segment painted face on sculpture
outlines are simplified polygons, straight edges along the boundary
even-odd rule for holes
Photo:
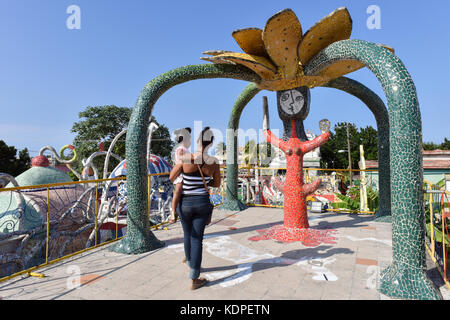
[[[280,117],[282,118],[289,119],[295,118],[294,119],[304,120],[307,116],[309,112],[309,89],[305,87],[300,87],[302,88],[297,88],[288,90],[280,91],[277,94]]]
[[[304,107],[305,103],[303,95],[299,92],[295,90],[290,90],[283,92],[280,98],[280,104],[283,111],[289,114],[293,115],[299,113],[302,109]]]

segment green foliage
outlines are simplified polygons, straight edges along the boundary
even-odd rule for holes
[[[351,210],[359,210],[360,208],[360,206],[359,197],[354,199],[350,196],[346,196],[337,193],[336,195],[341,201],[342,202],[333,203],[329,204],[334,208],[343,208]]]
[[[2,140],[0,140],[0,172],[7,173],[15,177],[30,168],[31,164],[31,159],[28,152],[27,147],[19,152],[18,157],[16,157],[17,153],[17,149],[13,146],[9,146]]]
[[[444,142],[440,143],[442,144],[438,144],[431,142],[423,142],[422,145],[423,150],[450,150],[450,140],[449,140],[446,138],[444,138]]]
[[[425,219],[427,236],[431,239],[431,231],[432,225],[434,230],[434,237],[436,241],[442,243],[442,210],[448,210],[450,204],[445,200],[443,204],[440,200],[434,199],[433,202],[433,222],[431,222],[430,213],[430,206],[429,195],[426,194],[424,203],[425,209]],[[450,243],[449,235],[446,232],[444,235],[444,241],[445,245],[449,245]],[[446,218],[447,220],[447,228],[450,219]]]
[[[215,155],[221,156],[225,155],[226,149],[226,144],[224,142],[220,142],[216,145],[215,150]]]
[[[443,231],[439,228],[435,226],[433,226],[434,228],[434,237],[436,241],[441,243],[443,239],[442,232]],[[431,222],[426,224],[426,229],[428,237],[431,237]],[[446,233],[444,236],[444,241],[445,245],[449,245],[450,242],[448,233],[447,235]]]
[[[445,186],[445,179],[442,179],[436,183],[437,186],[441,188],[444,188]]]
[[[79,156],[79,160],[77,166],[79,171],[81,168],[81,159],[87,158],[93,153],[99,151],[99,143],[103,142],[105,151],[107,151],[112,141],[117,134],[127,127],[132,112],[132,108],[124,107],[118,107],[114,105],[108,105],[104,106],[89,106],[83,111],[79,113],[80,122],[75,122],[71,131],[77,134],[74,139],[73,143]],[[170,133],[167,127],[157,122],[152,115],[151,121],[155,122],[160,127],[152,134],[151,153],[166,157],[170,156],[174,143],[171,139]],[[123,158],[125,158],[125,140],[126,135],[123,135],[117,142],[114,147],[113,152]],[[93,161],[101,173],[103,170],[104,157],[98,157]],[[111,170],[119,163],[116,159],[110,158],[109,170]]]
[[[364,149],[364,156],[366,160],[378,160],[378,135],[377,130],[370,126],[365,127],[367,128],[361,128],[360,131],[359,135],[360,141],[358,147],[359,150],[359,145],[363,145]],[[359,152],[358,154],[358,162],[359,160]]]
[[[151,153],[163,157],[170,157],[172,150],[175,146],[175,142],[171,140],[171,135],[169,129],[165,125],[160,123],[156,120],[154,116],[152,116],[151,121],[156,123],[160,127],[153,132],[152,136],[151,147],[150,149]]]
[[[272,145],[265,142],[258,144],[252,139],[245,144],[243,152],[244,154],[244,160],[245,164],[251,164],[260,166],[267,166],[270,164],[266,163],[260,164],[261,160],[264,162],[268,162],[271,156],[274,151],[274,147]]]
[[[439,145],[436,144],[431,142],[424,142],[422,145],[423,150],[427,150],[427,151],[431,150],[435,150],[439,149]]]
[[[243,152],[244,156],[244,161],[246,165],[250,163],[251,164],[257,164],[257,159],[258,151],[257,144],[254,140],[250,140],[245,144]]]
[[[366,187],[368,202],[368,206],[370,211],[377,211],[379,208],[379,196],[378,192],[369,187]]]
[[[444,138],[444,142],[442,144],[441,142],[440,149],[443,150],[450,150],[450,140],[447,140],[447,138]]]
[[[342,208],[352,210],[360,210],[360,186],[354,186],[347,191],[347,196],[337,193],[334,195],[342,201],[329,204],[335,209]],[[378,192],[367,186],[366,189],[367,193],[368,205],[369,211],[377,211],[379,207],[379,196]]]
[[[347,123],[337,123],[334,128],[334,133],[332,130],[330,138],[325,144],[321,146],[321,165],[326,168],[344,169],[349,167],[348,158],[347,127]],[[377,130],[370,126],[365,127],[358,130],[354,124],[349,124],[349,135],[351,155],[352,164],[352,168],[359,168],[358,164],[360,157],[359,145],[364,145],[365,160],[374,160],[378,159],[378,135]],[[338,150],[344,150],[344,152],[338,152]]]
[[[79,180],[78,177],[72,172],[71,171],[67,172],[67,173],[73,181],[77,181]]]

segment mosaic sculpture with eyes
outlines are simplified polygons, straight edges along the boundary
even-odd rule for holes
[[[307,116],[309,112],[310,95],[309,88],[305,87],[300,87],[287,90],[277,91],[277,99],[278,111],[280,118],[283,122],[284,132],[284,138],[280,139],[273,135],[269,128],[268,107],[266,96],[264,99],[264,122],[263,129],[267,142],[272,144],[281,149],[286,155],[287,169],[284,187],[284,227],[301,229],[309,227],[307,215],[306,197],[314,192],[319,188],[321,181],[317,179],[314,183],[308,184],[304,184],[303,170],[303,158],[305,154],[320,146],[326,142],[330,137],[328,120],[322,120],[320,124],[322,132],[322,134],[309,142],[306,136],[303,125],[303,121]]]

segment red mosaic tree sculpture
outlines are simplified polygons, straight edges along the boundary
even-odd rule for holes
[[[284,140],[277,137],[270,131],[268,111],[267,98],[264,96],[264,121],[263,130],[267,142],[279,148],[286,156],[286,179],[283,186],[284,200],[284,224],[275,226],[265,230],[258,230],[260,235],[249,239],[253,240],[274,239],[285,242],[302,241],[305,245],[314,246],[324,242],[331,243],[335,239],[329,235],[335,230],[313,230],[309,229],[306,201],[307,196],[313,193],[319,188],[321,180],[319,179],[310,184],[304,184],[303,165],[303,158],[305,154],[322,145],[329,139],[330,135],[328,130],[309,142],[303,128],[303,122],[309,111],[309,89],[305,87],[278,92],[278,109],[280,117],[284,124]]]
[[[329,132],[324,133],[312,140],[303,142],[297,138],[293,119],[292,123],[291,138],[287,141],[282,140],[273,135],[270,129],[264,130],[264,134],[268,143],[273,144],[285,153],[287,165],[286,178],[283,188],[284,196],[284,226],[288,228],[309,228],[307,213],[306,197],[316,191],[320,187],[321,180],[319,179],[309,184],[304,184],[303,161],[304,155],[325,143],[331,137]]]

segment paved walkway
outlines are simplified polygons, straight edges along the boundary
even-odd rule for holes
[[[196,299],[202,300],[219,299],[225,300],[234,299],[356,299],[368,300],[391,299],[376,291],[376,279],[379,271],[392,261],[392,233],[391,224],[373,222],[373,216],[329,213],[313,213],[309,215],[311,228],[335,229],[335,243],[324,243],[314,247],[306,247],[299,242],[283,243],[272,240],[250,241],[251,237],[258,235],[258,231],[283,221],[283,209],[251,208],[239,213],[215,210],[212,224],[206,230],[203,253],[202,275],[210,280],[209,285],[194,291],[189,290],[188,268],[182,262],[184,255],[180,222],[170,226],[168,230],[156,230],[153,234],[167,243],[165,247],[148,253],[136,255],[125,255],[109,252],[107,246],[96,249],[39,270],[46,278],[19,277],[0,284],[0,298],[5,299]],[[449,291],[436,274],[434,267],[430,264],[430,272],[436,279],[445,299],[450,299]]]

